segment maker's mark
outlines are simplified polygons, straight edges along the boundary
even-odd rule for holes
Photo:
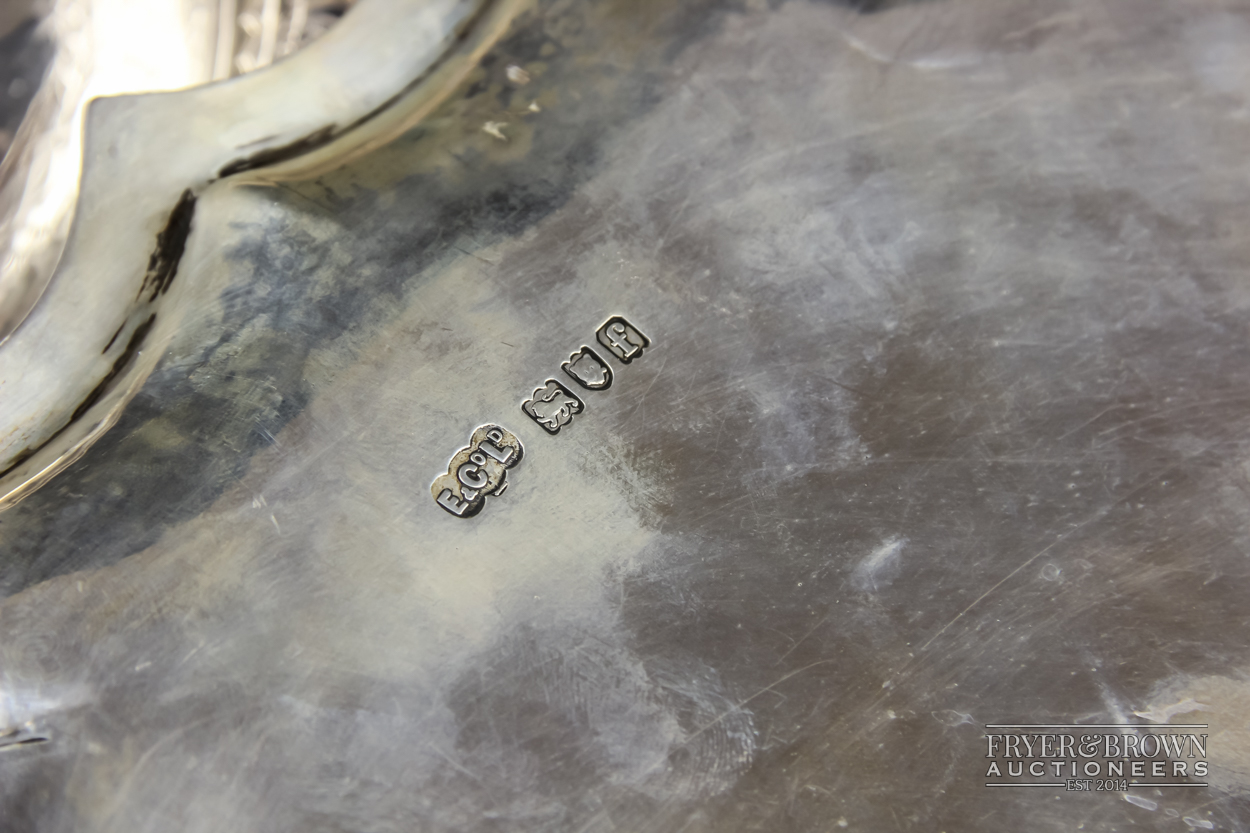
[[[447,472],[438,476],[431,485],[431,492],[437,504],[453,515],[463,518],[472,517],[482,510],[488,496],[500,496],[507,487],[506,471],[521,460],[524,452],[520,441],[515,435],[500,426],[491,424],[478,427],[471,436],[470,444],[456,453],[450,461]]]

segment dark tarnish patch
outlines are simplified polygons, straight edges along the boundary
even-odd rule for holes
[[[26,462],[38,449],[43,447],[42,445],[34,449],[26,448],[16,456],[12,464],[2,472],[0,472],[0,477]]]
[[[191,190],[186,189],[172,210],[164,228],[159,232],[138,297],[142,297],[144,291],[149,289],[148,302],[167,291],[177,274],[178,266],[185,252],[187,240],[190,234],[197,199]],[[109,371],[75,409],[67,422],[39,445],[25,449],[16,455],[10,465],[0,472],[0,477],[7,475],[51,443],[79,419],[110,390],[113,384],[141,347],[151,329],[156,317],[154,312],[146,321],[136,327],[126,347],[114,362]],[[101,353],[106,354],[126,327],[124,321],[111,337]]]
[[[337,138],[343,132],[337,130],[337,125],[332,123],[287,144],[259,151],[251,155],[234,160],[220,169],[217,177],[225,178],[239,173],[280,163],[320,148]]]
[[[79,419],[110,390],[114,382],[141,348],[156,319],[154,312],[146,321],[136,327],[125,349],[114,362],[110,370],[96,386],[82,401],[65,424],[43,442],[33,448],[26,449],[19,453],[11,464],[0,473],[0,477],[5,476],[52,442]]]
[[[445,62],[456,45],[466,40],[477,22],[494,3],[484,3],[456,26],[443,54],[422,72],[391,96],[374,108],[342,128],[332,123],[288,144],[264,150],[228,163],[219,170],[218,178],[224,178],[247,171],[266,167],[286,161],[318,149],[370,121],[391,108],[425,80]]]
[[[157,245],[150,257],[147,271],[139,294],[150,288],[149,301],[166,292],[176,276],[178,267],[186,247],[186,242],[191,231],[196,199],[191,190],[186,189],[171,212],[165,227],[157,236]]]
[[[103,349],[102,354],[106,354],[123,330],[124,330],[126,322],[124,320],[111,337]]]
[[[41,744],[49,741],[49,737],[39,736],[25,736],[27,737],[5,738],[0,738],[0,751]]]
[[[152,327],[157,315],[153,313],[146,321],[136,327],[124,351],[118,356],[110,370],[74,411],[67,426],[78,420],[106,393],[111,389],[113,383],[137,353],[141,347]]]
[[[822,0],[822,2],[829,2],[834,5],[846,7],[861,14],[875,14],[903,6],[934,2],[939,2],[943,0]]]

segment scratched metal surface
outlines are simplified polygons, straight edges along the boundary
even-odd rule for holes
[[[200,200],[180,279],[194,311],[121,422],[72,468],[0,518],[0,728],[46,739],[0,750],[0,828],[6,831],[337,831],[1122,830],[1249,829],[1250,377],[1246,212],[1250,199],[1250,4],[1243,2],[948,0],[857,8],[805,0],[736,4],[587,1],[543,3],[524,16],[457,95],[400,140],[315,181],[209,190]],[[1190,698],[1211,726],[1212,787],[1154,796],[1155,810],[1107,796],[983,788],[984,722],[1119,721]],[[555,436],[518,408],[612,314],[625,315],[652,343]],[[478,425],[515,431],[526,454],[478,516],[460,521],[436,506],[429,487]]]

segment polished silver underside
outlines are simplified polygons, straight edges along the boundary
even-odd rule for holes
[[[182,316],[153,373],[102,440],[50,483],[0,516],[0,829],[7,831],[921,831],[1250,829],[1250,52],[1250,2],[943,0],[895,4],[560,1],[534,4],[436,111],[394,141],[314,177],[215,185],[200,194],[175,287]],[[985,788],[985,724],[1168,720],[1209,724],[1210,787],[1121,795]],[[430,488],[481,425],[514,433],[525,454],[474,518],[444,512]],[[551,378],[584,404],[554,435],[520,409]],[[560,367],[588,345],[612,368],[610,388],[583,391]],[[626,365],[595,330],[619,314],[650,342]]]

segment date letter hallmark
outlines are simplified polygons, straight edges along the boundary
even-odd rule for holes
[[[580,351],[572,354],[568,360],[562,364],[562,369],[582,387],[589,390],[607,390],[611,386],[613,378],[611,368],[589,347],[583,346]]]
[[[642,355],[644,349],[650,345],[650,340],[621,316],[613,316],[596,331],[597,340],[624,364],[628,364],[634,359]]]
[[[554,379],[548,379],[542,387],[536,388],[530,398],[522,402],[521,409],[549,433],[557,434],[561,427],[572,421],[573,417],[584,409],[584,403],[567,388]]]
[[[479,427],[473,432],[468,446],[459,450],[451,459],[447,472],[438,476],[431,485],[431,492],[438,505],[456,517],[469,518],[481,511],[488,496],[499,496],[507,489],[506,472],[522,459],[524,452],[519,438],[500,426],[491,424]]]

